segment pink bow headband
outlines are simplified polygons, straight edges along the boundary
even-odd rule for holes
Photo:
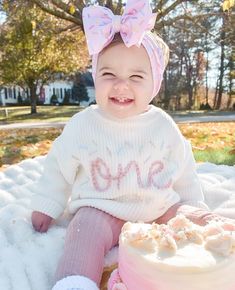
[[[154,87],[153,89],[152,98],[157,94],[160,88],[166,63],[168,48],[161,38],[150,32],[154,27],[156,16],[157,15],[152,13],[150,5],[148,0],[128,0],[122,16],[113,14],[111,10],[105,7],[99,6],[91,6],[83,8],[83,19],[84,27],[89,53],[92,57],[92,75],[95,82],[96,69],[98,60],[98,56],[101,51],[112,42],[115,34],[119,32],[125,45],[128,47],[135,45],[139,47],[142,43],[146,50],[150,59],[152,71]]]

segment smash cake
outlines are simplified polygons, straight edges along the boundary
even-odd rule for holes
[[[119,253],[118,268],[112,273],[108,283],[108,290],[235,290],[235,233],[234,228],[231,224],[220,222],[212,222],[203,227],[196,225],[183,216],[178,215],[166,224],[158,225],[159,224],[133,223],[127,222],[122,229],[119,242]]]

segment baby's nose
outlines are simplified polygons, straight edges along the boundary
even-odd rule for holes
[[[114,85],[114,89],[117,90],[124,90],[128,89],[129,85],[128,86],[128,81],[126,80],[119,79],[119,81],[118,79]]]

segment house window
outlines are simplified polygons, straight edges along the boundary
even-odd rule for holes
[[[56,95],[58,99],[60,97],[59,93],[60,93],[58,88],[56,88],[55,92],[56,90]]]
[[[53,88],[53,95],[57,94],[55,92],[55,88]]]
[[[63,98],[63,91],[61,87],[60,89],[60,94],[62,100]]]
[[[24,88],[22,91],[22,96],[25,100],[25,94],[26,96]]]
[[[67,92],[70,97],[71,97],[72,90],[71,89],[67,89]]]
[[[14,86],[13,91],[14,99],[16,99],[16,90]]]
[[[12,98],[12,89],[10,88],[8,89],[9,97],[10,98]]]
[[[4,89],[5,93],[5,99],[9,98],[8,97],[8,93],[7,88]]]

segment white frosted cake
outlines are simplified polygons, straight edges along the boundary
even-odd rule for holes
[[[165,225],[137,223],[126,223],[123,227],[119,243],[119,259],[118,270],[112,274],[109,283],[109,290],[122,290],[126,289],[131,290],[235,290],[235,232],[231,231],[232,227],[230,224],[215,222],[211,223],[204,227],[197,226],[180,214]]]

